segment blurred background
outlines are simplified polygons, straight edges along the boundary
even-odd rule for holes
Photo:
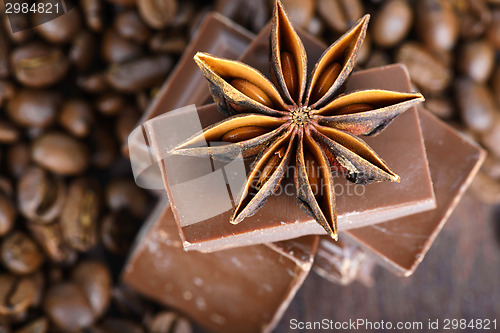
[[[37,12],[6,15],[6,2],[0,1],[0,332],[171,332],[171,324],[179,332],[190,332],[191,324],[176,314],[145,299],[119,283],[118,278],[133,240],[157,199],[135,185],[124,144],[189,43],[206,13],[215,10],[255,34],[269,21],[273,0],[231,0],[209,1],[183,0],[84,0],[72,4],[62,1],[40,1],[45,4],[61,4],[61,13],[52,17]],[[282,0],[295,26],[308,32],[329,46],[365,13],[372,14],[367,36],[359,56],[358,69],[369,68],[400,62],[408,67],[415,89],[424,93],[426,108],[483,146],[489,152],[486,162],[420,267],[411,278],[399,278],[378,267],[363,283],[354,282],[348,286],[335,285],[314,274],[310,275],[277,328],[277,332],[288,332],[290,319],[319,321],[325,318],[339,321],[361,318],[376,320],[480,319],[494,319],[499,314],[500,236],[499,206],[500,200],[500,0]],[[88,297],[97,300],[89,306]]]

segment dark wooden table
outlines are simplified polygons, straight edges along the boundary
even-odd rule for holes
[[[345,287],[332,284],[312,272],[307,279],[281,321],[276,332],[299,332],[290,327],[293,319],[300,321],[320,321],[324,319],[336,321],[345,321],[363,319],[373,322],[390,321],[395,325],[398,321],[407,322],[422,322],[425,330],[401,330],[401,332],[431,331],[436,332],[457,332],[457,330],[442,330],[446,319],[466,319],[467,323],[472,319],[497,319],[497,328],[496,332],[500,332],[500,209],[479,202],[469,194],[466,194],[445,226],[416,272],[410,278],[400,278],[378,266],[374,272],[375,286],[367,287],[357,282]],[[427,330],[428,320],[434,321],[439,318],[440,326],[439,330]],[[348,329],[341,332],[384,332],[385,330]],[[491,330],[479,330],[468,328],[459,332],[495,332],[491,323]]]

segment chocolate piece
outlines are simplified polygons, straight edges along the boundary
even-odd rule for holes
[[[290,179],[282,184],[280,194],[272,196],[256,214],[237,225],[230,225],[231,203],[222,173],[223,169],[227,177],[232,177],[228,166],[212,169],[210,162],[199,158],[180,156],[165,156],[168,151],[198,129],[180,128],[186,124],[187,117],[200,118],[200,129],[223,118],[214,106],[204,106],[193,115],[187,108],[143,124],[152,153],[159,159],[164,158],[161,165],[167,188],[181,231],[181,236],[185,248],[208,252],[233,247],[284,240],[310,234],[324,234],[324,230],[299,207],[294,192],[287,195],[287,189],[294,188]],[[340,177],[336,179],[336,188],[344,193],[337,193],[338,221],[339,231],[381,222],[434,208],[435,204],[426,157],[416,111],[411,108],[398,118],[379,136],[362,138],[386,160],[393,170],[401,176],[401,183],[379,183],[366,186],[355,185]],[[403,91],[410,91],[408,76],[403,66],[395,65],[381,69],[359,72],[352,75],[347,90],[353,90],[376,84],[381,88]],[[222,182],[216,190],[214,183],[208,185],[202,181],[210,181],[218,175]],[[242,186],[234,186],[233,197]],[[132,158],[142,162],[145,158]]]
[[[366,249],[373,253],[375,258],[385,266],[393,270],[399,275],[409,276],[415,271],[471,182],[486,157],[486,152],[425,110],[421,109],[418,112],[424,137],[432,177],[434,181],[434,188],[437,204],[437,209],[383,223],[347,231],[345,235]]]
[[[166,200],[161,200],[144,226],[138,238],[138,243],[131,255],[123,273],[122,280],[128,285],[144,295],[166,306],[178,309],[207,329],[214,332],[225,332],[234,331],[237,326],[239,332],[268,332],[272,330],[284,312],[310,270],[317,245],[317,236],[310,236],[275,244],[257,245],[208,254],[184,251],[172,212]]]

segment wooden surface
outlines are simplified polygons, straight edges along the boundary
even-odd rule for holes
[[[425,328],[429,320],[439,319],[442,325],[445,318],[454,319],[497,319],[497,331],[500,331],[500,209],[479,202],[467,193],[456,209],[415,273],[410,278],[401,278],[382,268],[378,267],[374,270],[375,286],[370,288],[357,282],[345,287],[332,284],[312,272],[307,279],[281,321],[276,332],[299,332],[290,328],[290,320],[295,319],[302,321],[319,321],[326,319],[337,321],[346,321],[362,318],[373,322],[383,320],[395,323],[399,321],[422,321]],[[370,332],[370,330],[344,330],[341,332]],[[479,332],[479,330],[466,329],[460,332]],[[410,330],[404,330],[401,332],[417,332]],[[495,330],[484,331],[480,332],[495,332]]]

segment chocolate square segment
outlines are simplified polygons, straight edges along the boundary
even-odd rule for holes
[[[144,125],[148,140],[155,154],[164,158],[161,168],[167,189],[185,248],[208,252],[234,247],[278,241],[314,234],[325,234],[324,230],[298,206],[292,179],[284,179],[279,192],[272,196],[256,214],[237,225],[231,225],[229,221],[232,210],[229,200],[237,195],[240,187],[234,192],[223,184],[216,186],[206,186],[208,177],[230,177],[227,166],[221,167],[198,158],[179,156],[168,156],[162,155],[187,137],[186,131],[176,130],[184,119],[193,118],[192,113],[182,111],[167,114],[169,118],[160,118],[154,119]],[[377,152],[402,179],[400,183],[378,183],[365,186],[353,184],[341,177],[336,177],[338,219],[339,231],[381,222],[435,208],[435,203],[422,136],[416,111],[412,108],[399,117],[382,133],[374,137],[363,137],[366,142]],[[347,88],[352,91],[359,88],[365,88],[363,85],[380,83],[381,88],[403,91],[409,91],[410,87],[407,72],[402,65],[394,65],[375,71],[371,70],[354,73]],[[213,105],[198,108],[199,126],[204,127],[223,118]],[[179,193],[179,184],[188,190]],[[199,185],[195,187],[186,186],[195,182]],[[176,124],[168,129],[166,123]]]
[[[130,287],[165,306],[172,307],[182,312],[211,332],[270,332],[274,328],[310,271],[317,246],[317,236],[310,236],[269,245],[257,245],[222,251],[215,253],[184,252],[172,212],[167,201],[162,200],[143,228],[136,245],[123,272],[122,279]]]

